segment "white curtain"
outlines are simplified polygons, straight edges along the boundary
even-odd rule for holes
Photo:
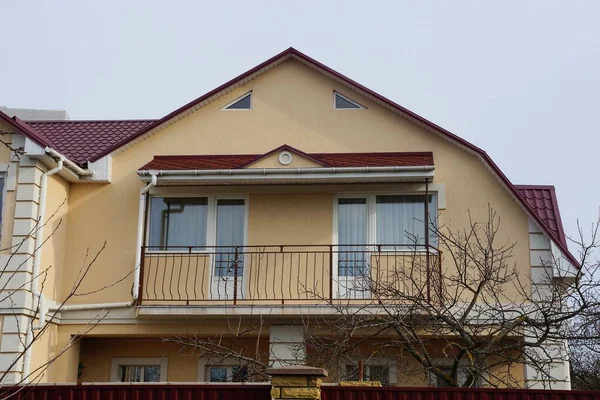
[[[239,251],[243,251],[245,224],[245,202],[241,199],[223,199],[217,201],[217,230],[216,245],[226,247],[218,247],[215,265],[215,276],[234,276],[233,264],[235,257],[235,248],[238,247]],[[241,254],[237,258],[238,274],[241,280],[243,267],[243,258]]]
[[[345,198],[338,201],[338,276],[363,276],[366,272],[366,254],[367,234],[367,198]]]
[[[166,247],[189,246],[206,246],[207,218],[207,198],[166,198],[152,197],[150,206],[149,246],[157,246],[151,250],[162,249]]]
[[[382,195],[376,197],[377,241],[378,244],[389,245],[402,245],[425,244],[425,196],[421,195]],[[430,196],[429,209],[429,215],[430,223],[435,221],[436,211],[435,196]],[[430,243],[434,245],[433,237],[430,233]]]

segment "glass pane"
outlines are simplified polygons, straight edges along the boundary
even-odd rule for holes
[[[399,249],[409,249],[411,245],[417,244],[421,245],[425,244],[425,212],[424,195],[384,195],[380,196],[376,196],[377,242],[379,244],[393,246],[397,244]],[[435,224],[435,216],[437,216],[437,206],[434,195],[429,195],[429,213],[431,222]],[[435,245],[435,240],[432,240],[434,235],[430,235],[430,244]]]
[[[160,365],[150,365],[148,366],[144,366],[143,369],[144,382],[159,382],[160,380]]]
[[[341,96],[337,94],[335,94],[335,108],[338,109],[358,109],[361,108],[357,105],[347,100]]]
[[[244,97],[240,99],[236,102],[227,107],[226,109],[250,109],[251,107],[251,94],[249,94]]]
[[[141,382],[141,378],[142,366],[123,365],[119,367],[119,376],[121,382]]]
[[[246,382],[248,379],[248,370],[246,366],[235,366],[233,367],[232,368],[232,382]]]
[[[210,382],[227,382],[227,368],[225,367],[210,367]]]
[[[206,245],[207,218],[208,204],[207,198],[170,198],[152,197],[150,204],[149,245],[155,247],[150,250],[157,250],[169,248],[168,250],[184,250],[176,246],[196,246],[201,247]]]
[[[366,252],[367,236],[367,200],[363,198],[338,199],[338,276],[364,276],[367,271],[367,256]]]
[[[369,374],[368,381],[379,381],[383,385],[389,385],[389,367],[387,366],[373,365],[369,367]]]
[[[243,269],[243,258],[241,252],[243,252],[245,224],[245,201],[242,199],[223,199],[217,201],[217,236],[216,241],[217,249],[217,253],[215,261],[215,276],[234,276],[235,270],[235,265],[237,265],[237,274],[241,278]]]

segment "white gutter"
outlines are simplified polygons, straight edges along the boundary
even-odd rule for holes
[[[78,304],[57,306],[47,308],[51,311],[76,311],[98,309],[103,309],[122,308],[129,307],[133,305],[132,300],[127,302],[106,303],[86,304]]]
[[[425,165],[427,166],[396,166],[374,167],[328,167],[290,168],[259,168],[237,169],[221,169],[199,170],[141,170],[137,172],[139,176],[157,175],[160,176],[208,176],[212,175],[223,176],[289,175],[328,174],[350,174],[389,173],[416,172],[430,172],[434,171],[434,166]]]
[[[43,294],[39,292],[39,281],[38,276],[40,273],[42,247],[44,243],[44,230],[46,223],[45,219],[46,211],[47,187],[48,177],[60,172],[63,168],[64,164],[64,158],[59,156],[56,167],[43,173],[41,177],[38,216],[35,244],[33,269],[32,270],[31,290],[33,299],[32,305],[35,305],[36,298],[39,299],[37,310],[39,312],[37,325],[32,322],[32,328],[27,330],[26,342],[27,350],[24,359],[24,378],[26,383],[30,372],[31,354],[33,338],[33,330],[42,328],[45,324],[46,310],[45,298]]]
[[[137,236],[136,247],[136,255],[134,269],[134,278],[132,295],[134,303],[139,299],[139,289],[141,265],[141,248],[143,244],[143,230],[145,218],[147,193],[157,184],[157,175],[153,174],[151,177],[151,181],[140,192],[138,216]]]
[[[46,147],[45,150],[46,154],[56,158],[63,159],[64,164],[66,165],[68,169],[72,171],[77,175],[81,177],[86,177],[93,176],[95,172],[88,170],[82,169],[80,166],[66,158],[65,156],[50,147]]]

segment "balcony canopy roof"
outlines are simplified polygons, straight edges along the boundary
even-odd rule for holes
[[[151,175],[157,175],[161,184],[180,183],[242,184],[255,183],[302,183],[325,182],[330,183],[360,181],[378,182],[417,181],[432,180],[434,168],[433,154],[429,152],[330,153],[305,153],[290,146],[284,145],[263,154],[214,155],[156,156],[137,172],[143,181]]]

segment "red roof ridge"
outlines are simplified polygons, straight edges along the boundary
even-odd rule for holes
[[[73,119],[67,120],[26,120],[22,122],[29,124],[37,124],[60,123],[99,123],[122,122],[153,122],[158,119],[147,119],[141,118],[139,119],[118,119],[96,120],[71,120]]]
[[[148,124],[132,134],[127,135],[92,155],[87,161],[94,162],[142,136],[182,113],[198,105],[204,101],[233,85],[241,82],[274,63],[283,62],[291,58],[296,59],[315,68],[357,90],[362,92],[402,115],[422,125],[480,156],[482,160],[498,177],[505,186],[520,202],[525,209],[541,226],[546,227],[545,223],[531,206],[521,195],[517,189],[484,150],[466,140],[366,87],[299,51],[294,48],[290,47],[247,71],[186,104],[157,120],[148,120]],[[569,251],[564,239],[560,238],[558,234],[547,228],[547,232],[571,263],[578,266],[578,261]],[[39,135],[29,129],[28,133],[33,137],[39,137]]]
[[[486,155],[485,151],[464,139],[398,104],[366,87],[346,76],[332,69],[292,47],[288,48],[254,67],[175,110],[142,129],[135,134],[117,143],[92,157],[91,161],[93,162],[110,153],[145,134],[183,112],[184,112],[197,105],[223,90],[247,78],[273,63],[286,60],[293,57],[317,67],[364,92],[378,100],[441,133],[449,138],[482,155]]]
[[[15,116],[11,118],[6,114],[0,111],[0,119],[4,121],[14,128],[19,132],[33,139],[35,142],[44,147],[55,147],[47,136],[31,127],[22,120]]]

